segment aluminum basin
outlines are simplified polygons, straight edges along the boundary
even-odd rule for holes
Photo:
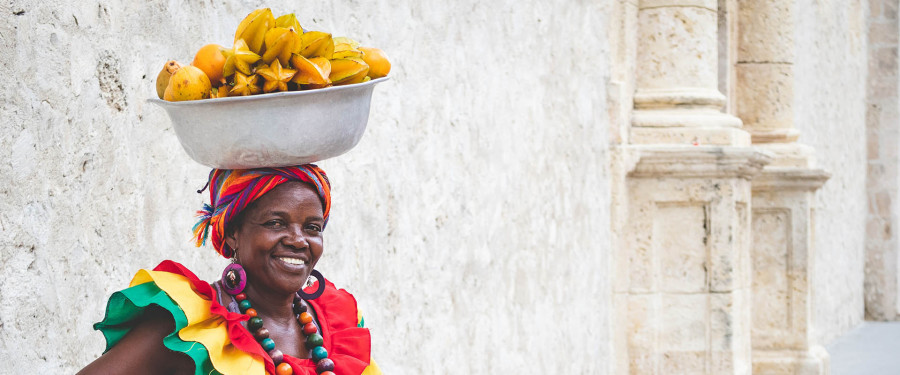
[[[178,139],[189,156],[199,163],[213,168],[232,169],[285,166],[312,163],[340,155],[350,150],[359,142],[366,128],[374,85],[389,79],[385,77],[363,83],[305,91],[283,92],[249,96],[177,102],[171,102],[153,98],[148,100],[162,107],[167,111]]]

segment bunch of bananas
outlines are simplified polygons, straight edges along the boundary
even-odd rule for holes
[[[344,37],[333,37],[326,32],[304,30],[293,13],[275,18],[270,8],[261,8],[252,12],[242,20],[236,31],[233,45],[229,49],[213,44],[202,47],[197,53],[191,65],[183,65],[172,59],[166,63],[157,78],[157,93],[161,99],[175,101],[250,95],[275,92],[304,90],[359,83],[386,76],[389,72],[391,65],[384,52],[376,48],[363,47],[355,40]]]

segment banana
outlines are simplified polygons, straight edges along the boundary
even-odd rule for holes
[[[304,57],[308,58],[313,57],[323,57],[327,59],[331,59],[334,51],[334,43],[330,34],[317,31],[307,31],[301,35],[302,43],[302,48],[298,53]]]
[[[252,12],[241,21],[235,34],[235,43],[242,38],[245,41],[251,51],[260,55],[263,45],[265,36],[268,30],[275,26],[275,19],[270,8],[260,8]]]
[[[227,95],[230,96],[245,96],[257,94],[261,92],[261,89],[258,85],[258,75],[254,74],[248,76],[240,72],[235,72],[235,80],[234,85]]]
[[[362,82],[369,70],[369,66],[361,59],[351,57],[331,60],[331,66],[332,70],[329,76],[329,78],[335,86]]]
[[[252,73],[251,65],[261,59],[259,55],[250,51],[248,46],[243,39],[238,39],[230,50],[222,51],[226,59],[223,69],[223,77],[231,77],[237,71],[241,72],[245,75],[249,75]]]
[[[171,76],[178,70],[182,67],[181,64],[174,60],[171,60],[166,62],[163,68],[158,75],[156,81],[156,87],[157,93],[160,99],[164,99],[165,91],[168,85]]]
[[[309,59],[297,54],[293,54],[291,58],[291,65],[298,70],[291,81],[299,85],[316,85],[321,86],[330,84],[329,76],[330,72],[330,63],[327,59],[319,57]],[[322,60],[327,65],[327,69],[316,62],[321,63]]]
[[[271,65],[262,67],[257,70],[257,74],[264,78],[263,91],[266,93],[281,91],[288,91],[287,82],[290,82],[297,71],[296,70],[282,67],[278,59],[274,59]]]
[[[271,64],[273,60],[278,59],[282,65],[287,65],[289,62],[296,43],[301,43],[300,36],[293,27],[288,28],[276,27],[268,31],[265,38],[265,52],[262,56],[262,61],[266,64]]]

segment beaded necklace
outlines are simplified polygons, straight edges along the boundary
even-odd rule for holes
[[[335,364],[328,356],[328,351],[323,347],[324,341],[323,336],[318,333],[318,329],[314,323],[312,315],[308,312],[299,295],[295,294],[292,305],[292,309],[296,316],[306,338],[305,346],[311,350],[311,359],[316,365],[316,373],[320,375],[334,375]],[[275,349],[275,343],[269,336],[269,330],[263,327],[263,320],[259,317],[257,312],[252,306],[245,293],[232,295],[237,302],[241,312],[251,317],[246,325],[263,349],[271,358],[276,366],[276,375],[293,375],[293,370],[289,363],[283,362],[284,356],[280,350]]]

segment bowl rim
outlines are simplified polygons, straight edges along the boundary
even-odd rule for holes
[[[354,89],[360,89],[383,82],[391,78],[387,76],[360,83],[328,87],[316,89],[297,91],[286,91],[274,93],[260,94],[255,95],[205,99],[199,100],[182,101],[176,102],[159,99],[155,94],[146,101],[163,106],[195,106],[207,104],[249,102],[275,98],[314,95],[329,92]]]

